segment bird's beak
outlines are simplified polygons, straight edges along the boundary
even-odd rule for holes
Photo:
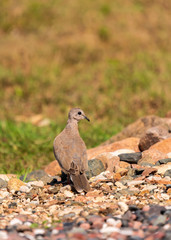
[[[90,121],[90,119],[85,116],[83,117],[88,121]]]

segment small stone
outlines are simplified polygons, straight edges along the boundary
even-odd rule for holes
[[[37,235],[44,235],[45,234],[45,230],[43,229],[34,229],[34,234]]]
[[[84,228],[82,229],[86,230],[90,229],[90,224],[85,222],[85,223],[80,224],[80,228]]]
[[[115,227],[120,228],[122,224],[121,220],[116,220],[112,218],[108,218],[106,221],[106,222],[108,226],[112,226]]]
[[[159,226],[163,225],[162,226],[165,224],[167,217],[166,215],[159,215],[155,221],[152,223],[155,225],[161,225]]]
[[[166,176],[164,175],[167,174],[166,172],[168,171],[168,174],[171,169],[171,164],[169,161],[167,164],[163,164],[159,166],[156,166],[157,172],[158,174]],[[165,175],[168,176],[170,175]]]
[[[130,186],[135,186],[140,185],[146,181],[143,180],[135,180],[127,182],[127,185]]]
[[[30,192],[31,189],[28,187],[24,185],[20,187],[20,191],[24,193],[26,193]]]
[[[67,197],[71,198],[75,195],[73,193],[67,190],[65,190],[64,193],[65,197]]]
[[[119,207],[120,207],[123,212],[126,212],[129,208],[127,204],[123,202],[118,202]]]
[[[167,159],[162,159],[157,162],[156,164],[157,166],[162,164],[166,164],[170,162],[171,162],[171,158],[165,158]]]
[[[9,194],[9,192],[8,191],[4,189],[0,189],[0,199],[2,199],[8,196]]]
[[[25,183],[20,180],[16,178],[11,178],[8,182],[8,186],[7,187],[9,191],[20,191],[20,187],[25,185]]]
[[[16,225],[20,225],[18,224],[22,225],[22,221],[17,218],[15,218],[11,220],[10,223],[11,226]]]
[[[147,168],[143,171],[142,176],[146,176],[144,177],[148,176],[153,173],[157,172],[157,169],[155,168]]]
[[[167,170],[164,174],[164,177],[169,176],[171,179],[171,169]]]
[[[142,153],[141,152],[137,152],[135,153],[131,153],[119,154],[120,161],[124,161],[131,164],[135,164],[139,161],[138,160],[142,158]]]
[[[7,182],[9,181],[9,177],[5,174],[0,174],[0,179],[1,179]]]
[[[40,180],[41,181],[36,181],[28,182],[27,185],[29,187],[34,186],[39,187],[43,187],[44,185],[44,183]]]
[[[4,181],[4,180],[0,178],[0,190],[2,188],[6,188],[8,184],[7,185],[7,181]]]
[[[118,232],[117,233],[119,232],[119,228],[115,227],[108,226],[107,224],[103,224],[103,226],[101,230],[100,231],[101,233],[109,235],[114,232]]]
[[[6,231],[0,230],[0,239],[3,240],[7,240],[8,239],[8,235]]]
[[[89,180],[91,177],[99,175],[101,172],[105,171],[105,170],[104,166],[101,160],[97,159],[91,159],[93,160],[89,160],[88,163],[88,171],[86,171],[86,175]]]

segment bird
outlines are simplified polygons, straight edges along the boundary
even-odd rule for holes
[[[82,192],[86,192],[90,191],[90,186],[86,176],[85,172],[88,168],[88,166],[87,151],[86,146],[83,140],[80,136],[78,128],[78,122],[83,119],[90,121],[89,119],[80,108],[72,108],[69,112],[68,116],[68,120],[66,126],[60,134],[56,136],[54,140],[53,147],[55,157],[58,162],[60,167],[62,171],[70,177],[70,179],[73,183],[74,187],[78,193]]]

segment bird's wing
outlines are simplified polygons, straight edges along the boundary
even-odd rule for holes
[[[78,138],[74,139],[69,138],[65,139],[64,140],[62,136],[58,137],[57,137],[54,142],[54,154],[61,168],[70,173],[75,174],[79,174],[80,172],[84,172],[87,168],[87,154],[85,145],[82,139]]]

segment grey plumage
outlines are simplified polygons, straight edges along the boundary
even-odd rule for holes
[[[54,153],[55,157],[64,173],[69,174],[72,181],[76,190],[79,192],[84,191],[89,192],[90,188],[88,181],[86,177],[85,172],[88,168],[87,155],[86,147],[84,142],[80,136],[79,134],[78,127],[78,123],[81,119],[85,119],[89,120],[85,115],[83,111],[79,108],[75,108],[71,109],[68,115],[68,119],[67,124],[63,131],[55,138],[53,146],[54,148]]]

